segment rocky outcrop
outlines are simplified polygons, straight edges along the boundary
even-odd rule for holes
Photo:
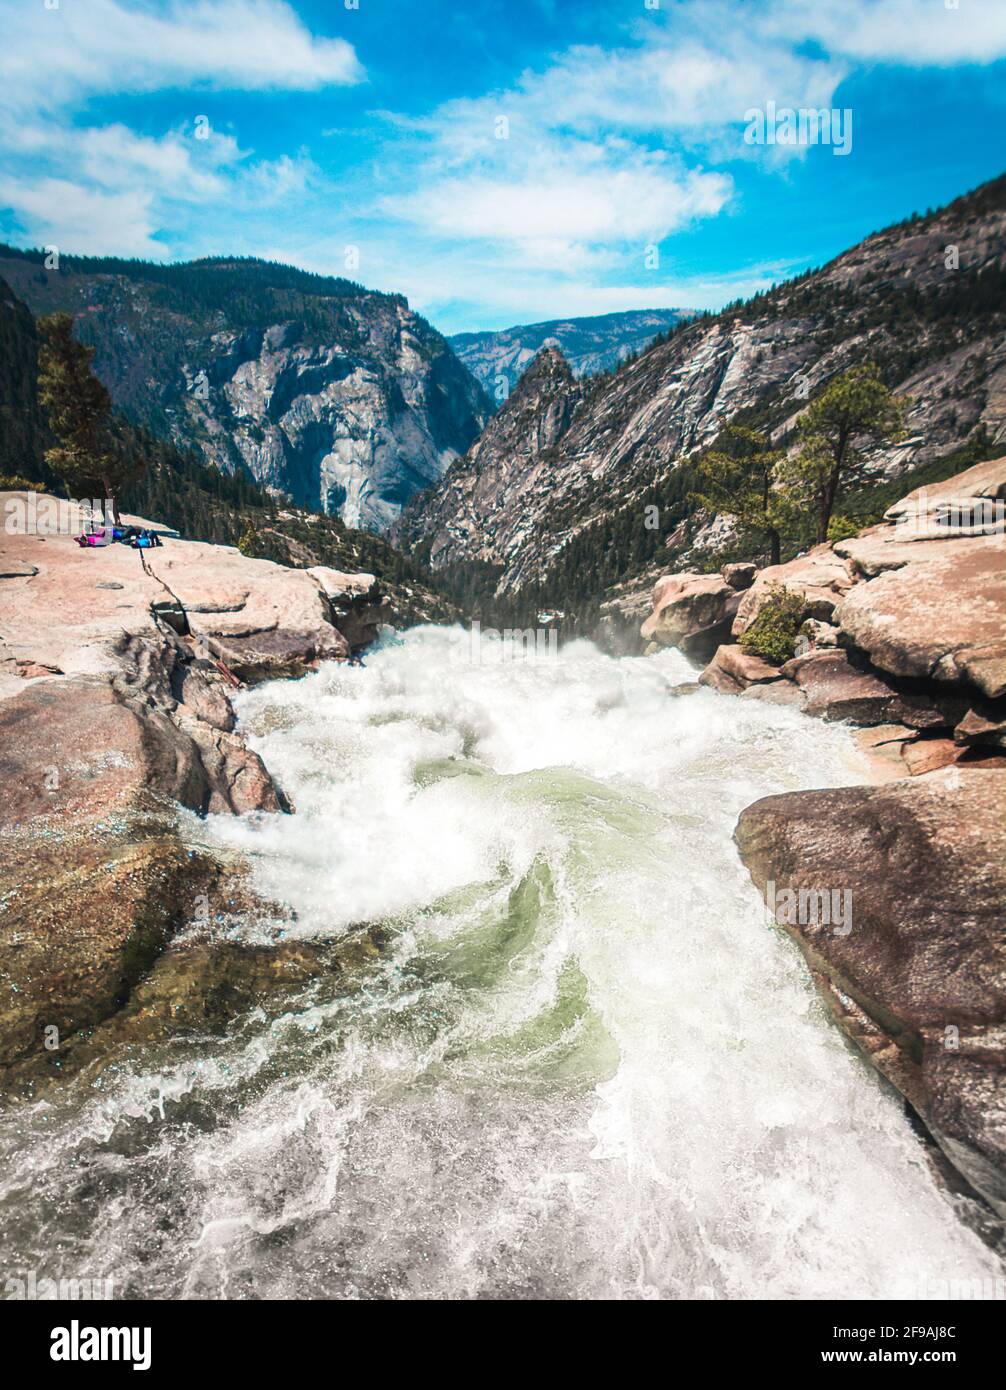
[[[788,563],[762,569],[739,599],[731,636],[743,639],[770,596],[782,589],[797,599],[802,621],[794,658],[778,666],[761,660],[734,642],[721,645],[700,678],[702,683],[727,692],[791,705],[815,716],[869,727],[898,726],[902,737],[868,745],[900,760],[899,772],[919,775],[941,765],[1001,754],[1006,746],[1006,517],[1000,516],[993,532],[987,517],[979,535],[969,523],[976,502],[1006,496],[1006,457],[977,466],[939,485],[937,511],[932,498],[914,492],[888,510],[889,522],[834,545],[819,546]],[[694,576],[666,576],[655,586],[655,598],[688,587]],[[657,604],[642,633],[660,630]],[[962,524],[955,529],[945,523],[950,506]],[[940,517],[935,533],[926,518]]]
[[[724,581],[733,589],[737,591],[743,591],[751,587],[756,577],[757,569],[755,564],[748,562],[734,562],[723,566],[721,572]]]
[[[80,338],[96,348],[95,369],[126,416],[226,472],[246,474],[304,506],[340,514],[348,524],[381,531],[393,522],[410,495],[434,482],[475,439],[491,410],[479,385],[437,332],[399,296],[370,292],[348,281],[251,260],[212,260],[167,267],[117,264],[113,272],[68,256],[58,273],[45,271],[40,258],[0,256],[0,271],[36,316],[62,309],[75,314]]]
[[[901,686],[864,664],[854,662],[846,650],[815,649],[784,664],[778,671],[782,678],[793,681],[804,696],[803,709],[809,714],[830,721],[846,721],[865,726],[900,723],[919,730],[953,728],[954,718],[964,707],[949,700],[936,701],[930,693]]]
[[[854,583],[854,576],[847,562],[830,545],[821,545],[784,564],[767,567],[759,571],[741,599],[732,630],[733,636],[739,639],[751,625],[774,588],[780,587],[803,598],[803,619],[830,622],[838,604]]]
[[[83,1036],[123,1010],[162,953],[218,886],[225,869],[188,840],[180,814],[278,812],[290,807],[259,758],[237,731],[228,693],[243,681],[302,673],[325,658],[345,656],[376,630],[383,602],[372,576],[292,569],[242,556],[236,549],[165,538],[162,546],[142,553],[119,545],[82,549],[58,527],[81,520],[74,509],[35,509],[36,530],[18,529],[24,495],[0,493],[7,529],[0,545],[0,773],[5,791],[0,808],[0,897],[6,905],[0,932],[0,1081],[31,1085],[76,1054]]]
[[[951,768],[920,779],[898,781],[885,786],[791,793],[759,800],[742,813],[734,837],[756,884],[774,907],[776,920],[800,945],[840,1024],[913,1106],[951,1162],[1000,1214],[1006,1217],[1006,941],[1002,931],[1006,883],[1006,775],[996,770]],[[842,903],[842,915],[830,911],[836,900]]]
[[[961,535],[994,534],[1001,529],[1004,507],[995,503],[1006,503],[1006,485],[1000,460],[980,463],[950,479],[916,488],[886,510],[884,521],[898,525],[903,534],[913,537],[937,538],[942,534]]]
[[[931,679],[938,682],[969,683],[991,699],[1006,695],[1006,536],[1006,532],[987,537],[913,542],[911,556],[851,589],[836,611],[835,620],[846,642],[867,653],[874,665],[894,675]],[[861,560],[885,546],[899,543],[882,534],[866,536],[861,544],[846,544],[848,558]],[[1006,474],[1006,459],[999,462]]]
[[[554,487],[553,469],[556,450],[582,406],[586,389],[576,381],[562,354],[553,347],[542,348],[501,410],[491,420],[468,454],[448,470],[438,486],[407,509],[395,533],[408,543],[427,535],[430,562],[436,569],[457,561],[474,559],[496,564],[500,551],[516,547],[527,528],[532,499],[540,499]],[[519,497],[524,505],[514,506]]]
[[[131,1050],[223,1034],[235,1019],[252,1012],[268,1022],[288,1011],[308,983],[318,1005],[355,988],[362,968],[378,956],[386,937],[378,928],[360,929],[333,940],[284,938],[282,932],[289,924],[282,909],[259,899],[234,867],[208,863],[199,884],[201,921],[188,921],[184,934],[173,933],[165,946],[133,984],[124,1003],[91,1028],[68,1035],[54,1048],[32,1049],[15,1068],[19,1094],[37,1097],[78,1074],[93,1086],[126,1046]],[[227,938],[245,924],[253,925],[258,944]]]
[[[781,685],[785,684],[779,668],[757,656],[747,652],[739,644],[724,644],[718,647],[712,659],[699,678],[699,684],[733,694],[739,694],[753,687],[768,684]]]
[[[742,597],[732,633],[743,637],[778,587],[800,597],[804,621],[797,656],[777,666],[733,644],[720,646],[699,681],[725,693],[791,704],[809,715],[861,725],[860,744],[871,756],[878,785],[768,797],[743,811],[734,838],[756,884],[768,895],[778,922],[797,940],[834,1018],[875,1065],[909,1100],[954,1168],[999,1214],[1006,1217],[1006,940],[1001,929],[1006,880],[1006,526],[990,530],[989,513],[974,510],[969,501],[1006,495],[1006,458],[970,470],[941,485],[937,498],[912,494],[888,510],[888,523],[761,572]],[[837,920],[834,903],[852,906]]]
[[[649,613],[640,627],[641,639],[652,649],[667,646],[677,647],[696,661],[709,661],[721,644],[728,643],[745,593],[756,581],[756,566],[749,563],[732,563],[724,566],[719,575],[688,572],[659,576],[653,587]]]

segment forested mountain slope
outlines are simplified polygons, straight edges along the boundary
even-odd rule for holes
[[[0,272],[36,316],[62,309],[74,315],[79,339],[96,348],[94,368],[127,418],[228,474],[241,473],[303,505],[342,516],[349,524],[383,530],[415,491],[430,484],[476,437],[490,409],[482,390],[442,337],[398,295],[378,294],[342,278],[324,277],[258,260],[217,258],[170,266],[116,259],[60,256],[57,269],[46,269],[42,252],[25,252],[0,247]]]
[[[427,585],[429,575],[380,536],[348,527],[338,516],[324,516],[283,504],[246,476],[228,476],[114,412],[109,423],[113,451],[130,461],[139,476],[124,489],[119,500],[123,510],[175,527],[185,538],[240,546],[249,554],[301,569],[321,564],[341,571],[373,573],[387,589],[395,618],[406,621],[450,619],[456,612],[451,602]],[[60,481],[44,463],[44,451],[53,444],[38,398],[38,333],[32,315],[4,281],[0,279],[0,485],[19,486],[22,481],[59,489]]]

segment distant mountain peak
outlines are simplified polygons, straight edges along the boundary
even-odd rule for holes
[[[574,380],[574,374],[557,341],[552,339],[542,346],[522,375],[515,390],[525,390],[537,383],[549,379],[558,379],[571,384]]]
[[[594,316],[558,319],[511,327],[498,331],[472,332],[453,335],[449,340],[456,353],[480,381],[494,400],[502,400],[513,388],[543,346],[558,346],[577,378],[611,370],[627,356],[639,352],[655,338],[693,315],[694,311],[671,308],[621,311]]]

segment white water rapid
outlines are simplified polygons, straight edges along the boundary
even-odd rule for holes
[[[519,1298],[926,1297],[950,1280],[992,1280],[1003,1271],[935,1183],[902,1106],[830,1024],[795,945],[772,927],[730,839],[739,809],[768,792],[865,780],[848,732],[769,705],[705,691],[672,699],[667,686],[694,677],[681,656],[612,660],[583,642],[531,665],[504,663],[490,644],[476,667],[460,634],[427,627],[370,653],[365,670],[329,666],[301,681],[265,685],[238,700],[243,726],[298,808],[295,815],[217,819],[192,834],[250,856],[257,890],[296,909],[290,937],[325,941],[380,922],[385,945],[344,990],[320,996],[308,986],[277,1016],[254,1010],[221,1036],[140,1051],[105,1074],[98,1092],[75,1085],[0,1118],[0,1223],[5,1267],[112,1277],[120,1296]]]

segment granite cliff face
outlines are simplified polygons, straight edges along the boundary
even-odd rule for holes
[[[904,439],[875,453],[871,460],[877,479],[891,479],[961,448],[981,426],[991,442],[1006,439],[1006,187],[1004,176],[932,214],[877,233],[824,267],[737,307],[685,324],[670,338],[597,383],[577,383],[567,371],[560,390],[541,390],[541,405],[561,427],[543,431],[540,446],[529,424],[529,391],[562,377],[554,349],[543,349],[544,367],[529,371],[473,449],[411,508],[403,533],[414,542],[425,539],[437,566],[479,559],[502,566],[501,592],[543,579],[573,536],[633,505],[691,454],[711,443],[727,420],[740,414],[783,442],[808,397],[837,374],[862,360],[877,361],[889,385],[911,400]],[[516,459],[512,447],[518,437],[526,442]]]
[[[656,337],[690,316],[693,311],[680,309],[630,311],[512,326],[504,330],[454,334],[448,339],[456,354],[482,384],[493,400],[500,401],[510,392],[539,351],[546,346],[558,348],[568,361],[574,376],[580,377],[612,370],[626,357],[642,350]]]
[[[403,517],[398,534],[408,541],[426,537],[430,543],[429,558],[435,570],[458,560],[481,560],[496,564],[501,554],[519,548],[528,538],[528,526],[534,513],[522,510],[522,497],[534,508],[535,500],[546,498],[552,483],[552,469],[559,445],[583,404],[587,388],[575,380],[569,366],[557,348],[543,348],[502,409],[495,415],[463,461],[450,470],[437,488],[422,496]]]
[[[0,256],[0,271],[36,316],[62,309],[75,314],[80,338],[96,347],[95,369],[126,416],[227,473],[243,472],[301,505],[340,514],[349,525],[384,530],[414,492],[432,483],[476,438],[490,410],[482,390],[440,335],[399,296],[372,293],[353,283],[253,261],[206,261],[167,267],[65,256],[59,270],[46,270],[39,260],[8,251]]]

